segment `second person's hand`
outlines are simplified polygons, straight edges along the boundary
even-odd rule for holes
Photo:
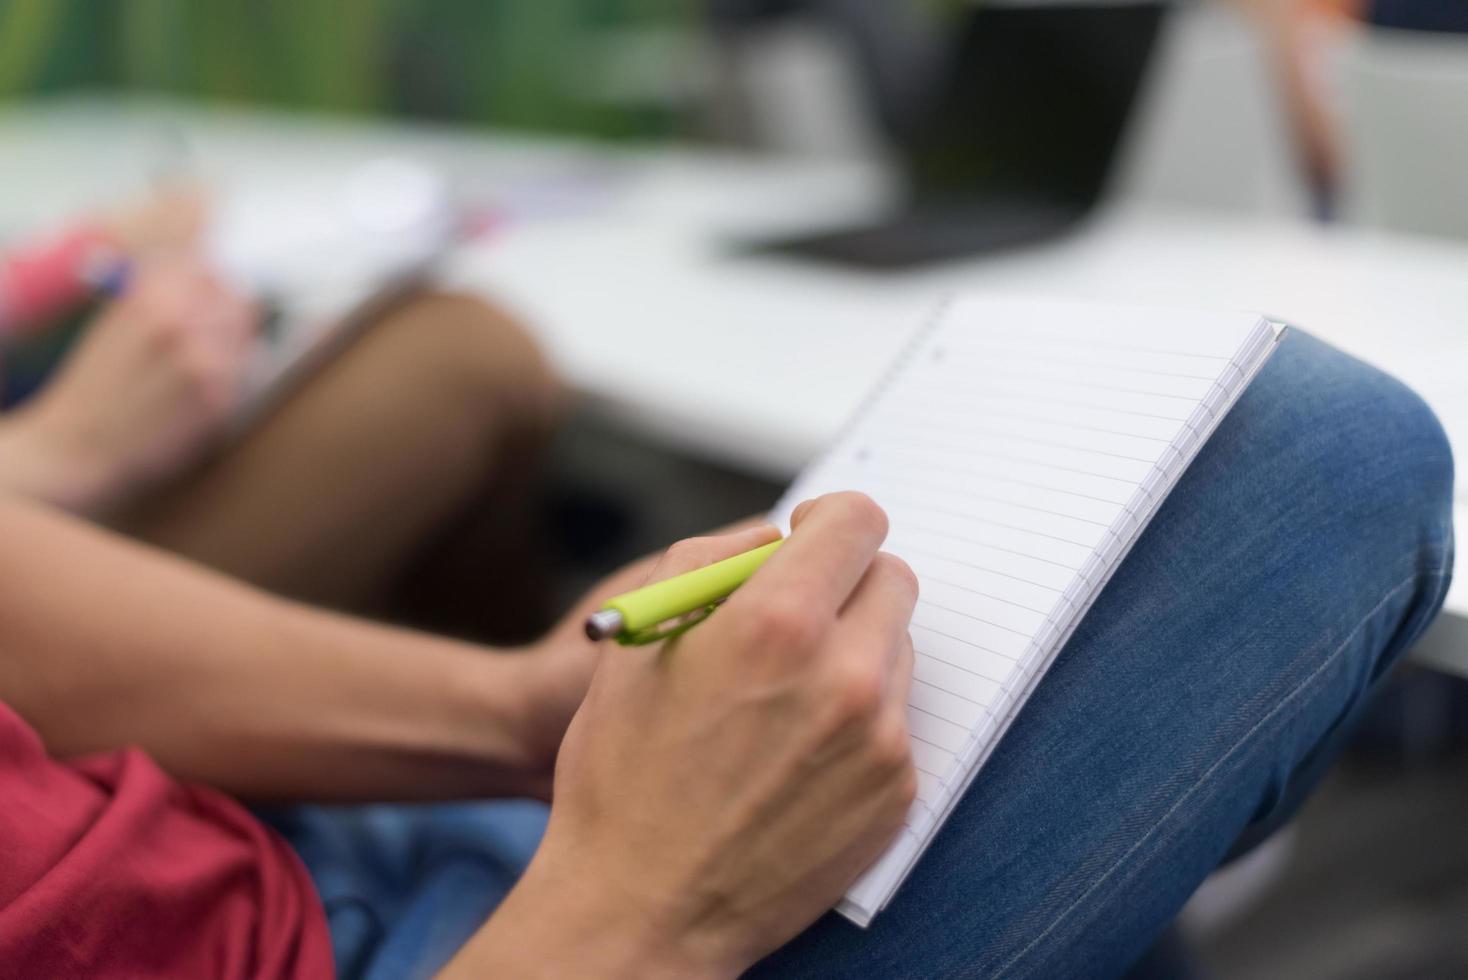
[[[238,409],[256,318],[253,306],[220,283],[196,258],[174,255],[140,264],[125,294],[101,314],[35,401],[6,420],[5,445],[24,449],[24,469],[34,475],[32,495],[79,513],[98,513],[126,499],[141,488],[174,475],[196,459]]]

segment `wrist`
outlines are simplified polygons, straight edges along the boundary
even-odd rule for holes
[[[593,645],[580,636],[569,640],[558,632],[512,655],[523,672],[525,693],[518,719],[522,743],[531,765],[544,775],[544,784],[537,795],[550,799],[551,779],[565,734],[585,695],[594,669],[597,653]]]
[[[510,895],[463,951],[445,975],[482,975],[485,970],[524,978],[593,977],[602,980],[722,980],[738,976],[749,964],[716,955],[615,887],[615,880],[597,874],[596,867],[570,867],[550,856],[544,846]]]
[[[539,737],[541,692],[539,665],[525,652],[473,650],[459,661],[458,679],[453,686],[462,694],[456,712],[461,743],[467,756],[477,758],[484,773],[494,773],[494,785],[483,789],[496,795],[548,799],[554,767],[554,751],[548,757]]]

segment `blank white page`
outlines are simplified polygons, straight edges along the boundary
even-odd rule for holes
[[[863,490],[886,509],[891,529],[885,548],[910,562],[922,587],[910,629],[916,653],[908,719],[920,788],[901,835],[849,891],[838,910],[863,926],[887,903],[1129,548],[1210,433],[1275,347],[1283,328],[1254,314],[1138,308],[972,297],[951,301],[920,333],[826,455],[802,474],[778,504],[773,518],[787,530],[790,511],[802,500],[837,490]]]

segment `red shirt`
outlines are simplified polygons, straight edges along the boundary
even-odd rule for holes
[[[48,756],[37,734],[0,702],[0,975],[22,977],[323,978],[333,973],[328,930],[313,883],[289,846],[233,801],[214,791],[173,782],[142,752],[130,748],[63,765]]]
[[[0,334],[42,328],[72,305],[84,299],[88,290],[85,278],[89,261],[110,256],[113,250],[105,232],[99,228],[79,225],[51,238],[40,239],[0,255]]]

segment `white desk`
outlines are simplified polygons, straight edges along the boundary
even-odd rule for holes
[[[1004,257],[958,263],[919,274],[875,277],[779,260],[730,255],[731,241],[847,218],[880,208],[887,192],[880,173],[860,165],[791,164],[693,152],[614,153],[570,142],[249,114],[180,113],[152,103],[123,112],[111,103],[71,102],[56,110],[0,114],[0,226],[35,219],[137,184],[163,121],[188,132],[204,171],[226,183],[295,181],[377,155],[409,156],[434,163],[472,189],[505,191],[525,218],[456,258],[447,278],[498,295],[536,324],[571,383],[615,417],[649,438],[723,462],[785,477],[820,448],[878,379],[912,326],[943,294],[960,289],[991,289],[1115,301],[1246,308],[1278,315],[1394,372],[1419,389],[1442,415],[1462,459],[1468,449],[1468,244],[1188,213],[1115,208],[1060,245]],[[1449,601],[1457,627],[1467,633],[1468,586],[1461,579]],[[1460,495],[1459,524],[1468,528],[1468,509]]]
[[[1442,417],[1460,459],[1468,459],[1468,245],[1285,223],[1232,220],[1217,215],[1114,210],[1059,246],[1004,258],[961,263],[919,275],[875,278],[765,259],[731,258],[719,247],[732,233],[707,225],[612,220],[530,229],[465,256],[457,274],[508,299],[541,327],[577,385],[637,429],[681,448],[784,477],[824,444],[879,378],[912,325],[944,294],[958,289],[990,289],[1112,301],[1245,308],[1277,315],[1393,372],[1421,392]],[[1449,601],[1450,610],[1468,617],[1468,585],[1460,578]],[[1468,528],[1468,495],[1459,490],[1458,525]]]

